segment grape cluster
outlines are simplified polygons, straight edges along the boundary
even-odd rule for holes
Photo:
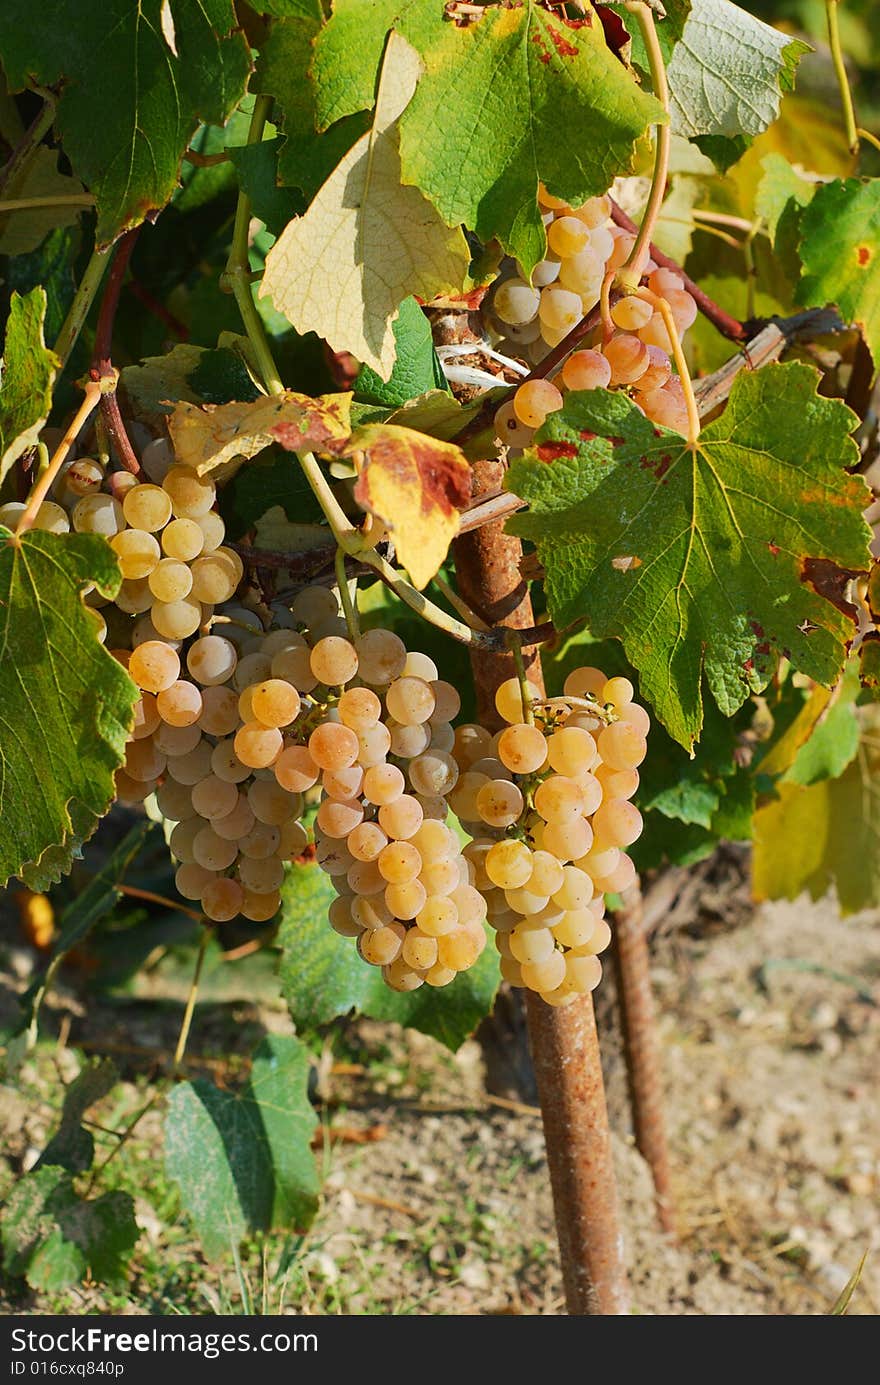
[[[608,678],[601,670],[583,666],[567,676],[563,698],[540,702],[537,689],[527,684],[534,717],[525,720],[521,685],[513,678],[499,687],[495,703],[507,726],[495,736],[480,726],[464,725],[456,729],[454,753],[462,771],[449,802],[473,840],[464,853],[474,870],[473,883],[485,900],[501,958],[502,974],[511,984],[535,990],[551,1005],[564,1005],[595,987],[602,975],[598,955],[609,945],[611,934],[604,917],[606,893],[623,890],[635,880],[635,867],[623,850],[640,836],[643,819],[630,800],[640,782],[637,767],[645,757],[649,717],[633,699],[633,686],[625,677]]]
[[[409,651],[393,632],[376,628],[352,642],[342,638],[316,644],[311,658],[331,658],[334,666],[318,670],[324,684],[345,685],[305,741],[284,751],[274,767],[279,781],[303,792],[320,781],[321,795],[315,826],[316,858],[333,881],[338,897],[330,907],[330,925],[342,936],[355,938],[361,958],[381,968],[384,980],[395,991],[411,991],[425,983],[441,988],[475,963],[485,947],[486,902],[472,883],[473,869],[463,855],[457,835],[447,824],[447,800],[459,777],[451,722],[461,708],[457,690],[441,679],[430,657]]]
[[[611,203],[607,196],[592,199],[576,209],[542,189],[538,192],[548,237],[548,257],[535,266],[530,284],[520,273],[504,278],[495,287],[488,306],[497,333],[511,351],[520,351],[537,364],[598,303],[604,276],[625,264],[636,238],[610,221]],[[687,427],[687,411],[679,377],[673,374],[670,339],[661,313],[649,301],[625,296],[611,307],[614,334],[603,342],[601,326],[597,328],[593,344],[569,355],[555,379],[525,381],[511,400],[497,411],[495,421],[498,436],[511,447],[524,448],[549,414],[561,408],[565,391],[610,388],[625,390],[648,419],[681,432]],[[680,337],[695,321],[697,306],[678,273],[647,261],[647,286],[668,304]]]

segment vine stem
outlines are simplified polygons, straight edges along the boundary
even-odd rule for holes
[[[18,543],[23,535],[32,527],[38,511],[71,447],[85,422],[97,406],[107,386],[107,380],[90,381],[85,384],[85,397],[54,453],[48,465],[40,474],[28,498],[25,508],[20,517],[15,531],[14,542]]]
[[[517,633],[512,633],[507,637],[513,659],[520,690],[523,718],[525,724],[534,725],[535,721],[523,655],[521,638]]]
[[[270,394],[280,394],[284,388],[275,364],[264,328],[251,291],[251,274],[248,253],[248,235],[251,216],[251,200],[240,190],[237,204],[230,252],[225,271],[220,280],[221,287],[233,293],[265,387]],[[256,97],[246,143],[250,146],[261,142],[272,105],[272,96],[262,95]]]
[[[117,244],[99,311],[95,335],[92,375],[102,375],[112,370],[111,351],[112,333],[124,278],[141,228],[138,226],[126,233]],[[116,390],[104,395],[101,401],[101,417],[118,456],[124,467],[135,476],[142,471],[121,416]]]
[[[204,915],[170,898],[154,892],[129,885],[117,884],[115,887],[120,894],[158,904],[171,910],[188,916],[198,923],[203,923]]]
[[[694,447],[700,435],[700,416],[686,359],[683,350],[677,328],[668,303],[658,295],[647,289],[639,289],[636,296],[651,304],[661,314],[671,343],[673,355],[679,374],[685,398],[688,415],[688,442]]]
[[[67,195],[0,200],[0,215],[19,211],[58,207],[71,206],[92,207],[95,203],[95,198],[90,194],[71,194]]]
[[[205,927],[202,932],[193,976],[190,986],[172,1065],[172,1073],[178,1075],[184,1057],[192,1022],[204,962],[209,942],[212,935],[209,928]]]
[[[346,554],[343,548],[337,546],[334,562],[338,588],[345,618],[351,640],[356,643],[360,636],[360,628],[356,600],[353,599],[345,567]]]
[[[23,167],[27,164],[45,135],[51,127],[55,117],[56,99],[53,93],[47,91],[39,93],[45,96],[45,103],[6,164],[0,173],[0,191],[13,182]]]
[[[656,141],[654,165],[649,197],[635,241],[629,256],[617,275],[617,283],[631,293],[638,287],[650,255],[651,242],[666,191],[671,143],[671,129],[669,91],[665,66],[652,10],[643,0],[627,0],[626,9],[636,17],[647,53],[654,94],[662,106],[666,117],[665,122],[656,126]]]
[[[830,49],[832,61],[840,92],[847,142],[850,153],[857,155],[859,150],[859,132],[857,126],[853,100],[845,64],[840,37],[838,15],[839,0],[825,0],[825,5]]]
[[[87,317],[104,275],[108,260],[109,250],[100,250],[96,248],[93,252],[79,285],[53,348],[55,353],[59,358],[62,369],[66,366]]]
[[[871,132],[866,129],[859,127],[856,132],[860,138],[865,140],[869,143],[880,152],[880,139]]]

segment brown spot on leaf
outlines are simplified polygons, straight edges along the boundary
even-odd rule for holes
[[[865,267],[870,261],[872,257],[872,253],[868,247],[864,245],[860,245],[856,251],[858,263],[860,267]]]
[[[617,556],[611,560],[611,566],[616,570],[622,572],[626,572],[637,568],[643,565],[643,560],[634,555],[627,555],[625,556]]]
[[[770,552],[773,556],[777,556],[779,554],[780,550],[779,546],[769,540],[767,546]]]
[[[565,39],[563,35],[550,24],[547,24],[547,30],[556,50],[557,54],[562,58],[578,57],[578,48]]]
[[[617,447],[625,445],[626,439],[621,436],[613,435],[608,437],[608,440],[613,447]]]
[[[537,31],[532,35],[532,42],[538,46],[540,50],[540,61],[545,64],[549,64],[551,56],[544,43],[541,33]]]
[[[846,598],[846,589],[849,581],[860,574],[854,571],[841,568],[828,560],[808,557],[801,561],[801,579],[813,588],[819,595],[832,604],[855,623],[856,617],[856,609]]]
[[[585,429],[579,431],[579,435],[583,441],[588,442],[595,440],[598,435],[594,432]]]
[[[551,463],[562,457],[573,458],[577,456],[578,450],[574,444],[562,442],[548,442],[537,446],[537,456],[542,462]]]

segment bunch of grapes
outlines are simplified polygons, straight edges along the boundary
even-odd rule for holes
[[[279,783],[301,793],[320,783],[321,799],[315,825],[316,858],[333,881],[338,897],[330,908],[330,925],[342,936],[354,938],[361,958],[381,968],[384,980],[395,991],[411,991],[425,983],[441,988],[475,963],[485,947],[486,902],[472,883],[472,870],[447,819],[447,797],[454,789],[459,775],[451,723],[461,705],[454,687],[439,679],[437,666],[425,654],[409,652],[394,633],[376,628],[352,642],[341,637],[320,641],[312,651],[312,670],[325,685],[340,690],[317,721],[307,740],[286,748],[274,766]]]
[[[609,197],[594,198],[575,209],[541,189],[539,195],[548,237],[549,256],[535,266],[530,284],[520,273],[504,278],[495,287],[488,308],[499,335],[510,350],[520,351],[537,363],[597,304],[605,275],[625,264],[636,238],[611,222]],[[635,297],[623,297],[610,309],[615,333],[604,341],[600,325],[590,345],[569,355],[555,379],[527,381],[497,412],[495,420],[498,436],[511,447],[524,448],[549,414],[562,407],[564,391],[609,388],[625,390],[648,419],[678,431],[686,429],[687,413],[681,385],[671,366],[672,347],[662,314],[650,303]],[[647,286],[668,304],[680,337],[695,321],[697,306],[679,274],[647,261]]]
[[[649,717],[633,699],[633,686],[625,677],[607,678],[601,670],[584,666],[566,678],[563,698],[540,702],[537,689],[527,684],[533,718],[526,720],[520,683],[513,678],[499,688],[495,703],[507,726],[495,736],[480,726],[467,725],[457,728],[454,753],[462,771],[449,802],[474,839],[464,852],[474,871],[473,883],[486,902],[505,980],[538,992],[550,1005],[565,1005],[597,986],[602,971],[598,956],[610,943],[611,932],[604,918],[605,894],[625,889],[635,878],[635,868],[624,850],[641,835],[642,817],[630,800],[640,782],[637,767],[645,757]]]

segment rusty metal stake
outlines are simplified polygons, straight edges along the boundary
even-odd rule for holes
[[[650,977],[649,949],[644,927],[641,889],[637,883],[623,894],[623,907],[615,913],[614,946],[633,1122],[637,1147],[649,1166],[654,1184],[658,1220],[662,1229],[671,1235],[676,1233],[676,1218],[671,1186],[670,1168],[664,1108],[661,1057]]]
[[[617,1315],[629,1312],[629,1294],[624,1261],[604,1088],[592,1000],[588,995],[566,1008],[555,1009],[530,993],[527,998],[529,1035],[541,1104],[568,1314],[575,1315]],[[496,521],[458,539],[455,545],[456,576],[461,595],[491,625],[530,630],[535,624],[527,585],[520,573],[522,550],[519,540],[504,533],[503,521]],[[491,730],[500,726],[493,696],[500,683],[515,673],[511,654],[473,650],[471,656],[480,718]],[[475,498],[498,491],[504,469],[495,461],[482,461],[474,465]],[[527,647],[522,651],[530,678],[542,687],[539,648]]]

